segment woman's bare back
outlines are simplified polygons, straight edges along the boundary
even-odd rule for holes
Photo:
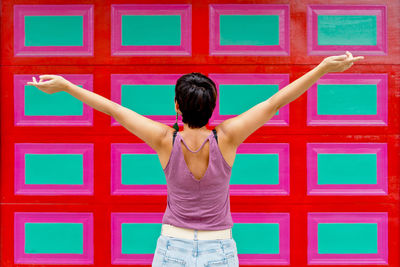
[[[209,142],[207,141],[204,145],[199,151],[195,153],[188,151],[185,145],[181,141],[181,150],[184,156],[184,159],[188,168],[196,180],[200,180],[204,175],[208,167],[209,161]],[[218,130],[218,127],[215,128],[217,132],[218,140],[218,145],[220,149],[222,156],[231,168],[233,165],[236,154],[236,147],[227,143],[226,136],[222,132]],[[175,130],[172,128],[165,137],[163,141],[163,147],[158,154],[162,168],[164,169],[169,161],[170,155],[172,151],[172,144],[173,134]],[[187,134],[183,131],[178,132],[187,145],[191,150],[196,151],[201,145],[208,136],[212,134],[212,130],[195,137],[186,135]]]

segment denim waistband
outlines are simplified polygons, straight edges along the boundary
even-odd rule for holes
[[[200,253],[201,252],[214,250],[218,250],[222,249],[223,251],[227,250],[231,250],[235,249],[235,242],[232,238],[226,239],[204,240],[195,240],[179,238],[161,235],[158,240],[160,246],[169,249],[178,249],[184,252],[190,252],[194,249]]]
[[[161,229],[161,234],[167,236],[183,239],[197,240],[208,240],[223,239],[232,238],[232,230],[231,228],[222,230],[208,230],[210,231],[201,230],[186,228],[179,227],[172,225],[163,223]]]

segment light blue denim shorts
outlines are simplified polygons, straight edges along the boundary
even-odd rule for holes
[[[195,230],[195,235],[194,240],[160,235],[157,241],[157,244],[152,263],[152,267],[210,267],[214,266],[223,267],[238,267],[239,265],[236,243],[233,238],[209,240],[197,240],[197,230]]]

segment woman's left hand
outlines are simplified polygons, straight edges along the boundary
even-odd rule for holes
[[[31,77],[33,78],[33,82],[27,82],[28,85],[32,85],[36,87],[42,91],[46,93],[51,94],[62,91],[66,90],[71,84],[69,81],[58,75],[41,75],[39,76],[40,80],[38,83],[35,78],[36,77]]]
[[[365,58],[362,56],[353,57],[353,56],[349,51],[345,51],[347,52],[343,55],[326,57],[319,65],[321,68],[325,70],[325,72],[342,72],[346,70],[352,66],[354,62]]]

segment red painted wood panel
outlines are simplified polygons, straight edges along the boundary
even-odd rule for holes
[[[17,211],[73,211],[94,213],[95,266],[111,266],[110,212],[164,212],[166,203],[166,196],[110,196],[110,143],[143,142],[122,127],[110,127],[110,116],[94,110],[94,127],[14,127],[13,74],[60,74],[73,73],[94,75],[94,92],[110,99],[110,75],[116,73],[187,73],[191,72],[212,73],[288,73],[292,82],[319,63],[325,56],[307,56],[306,12],[308,4],[328,4],[323,0],[263,1],[212,1],[208,0],[176,1],[172,3],[192,3],[192,57],[110,57],[110,5],[117,3],[145,3],[140,1],[82,0],[78,4],[94,4],[94,37],[94,57],[23,57],[19,58],[13,57],[13,4],[51,4],[55,2],[40,0],[10,0],[1,2],[1,91],[0,95],[1,143],[1,178],[0,182],[1,210],[0,232],[1,252],[1,266],[19,266],[14,264],[13,213]],[[289,127],[272,126],[261,127],[244,142],[284,142],[290,145],[290,196],[245,196],[231,196],[231,212],[290,212],[290,266],[300,267],[307,266],[307,212],[389,212],[389,267],[400,266],[399,200],[400,182],[399,156],[400,152],[400,2],[391,0],[382,1],[360,0],[350,4],[378,4],[387,6],[388,30],[388,56],[370,56],[350,69],[345,73],[388,73],[389,103],[389,123],[386,127],[345,126],[306,126],[306,108],[307,98],[305,93],[290,104]],[[389,194],[385,196],[307,196],[306,144],[310,142],[386,142],[388,146],[388,174]],[[94,196],[14,196],[14,144],[20,142],[50,142],[93,143],[95,148],[94,159]],[[210,3],[271,4],[290,4],[290,56],[209,56],[208,4]],[[329,1],[329,4],[348,4],[347,0]],[[71,4],[71,1],[58,0],[56,4]],[[146,4],[160,4],[160,1],[150,0]]]

